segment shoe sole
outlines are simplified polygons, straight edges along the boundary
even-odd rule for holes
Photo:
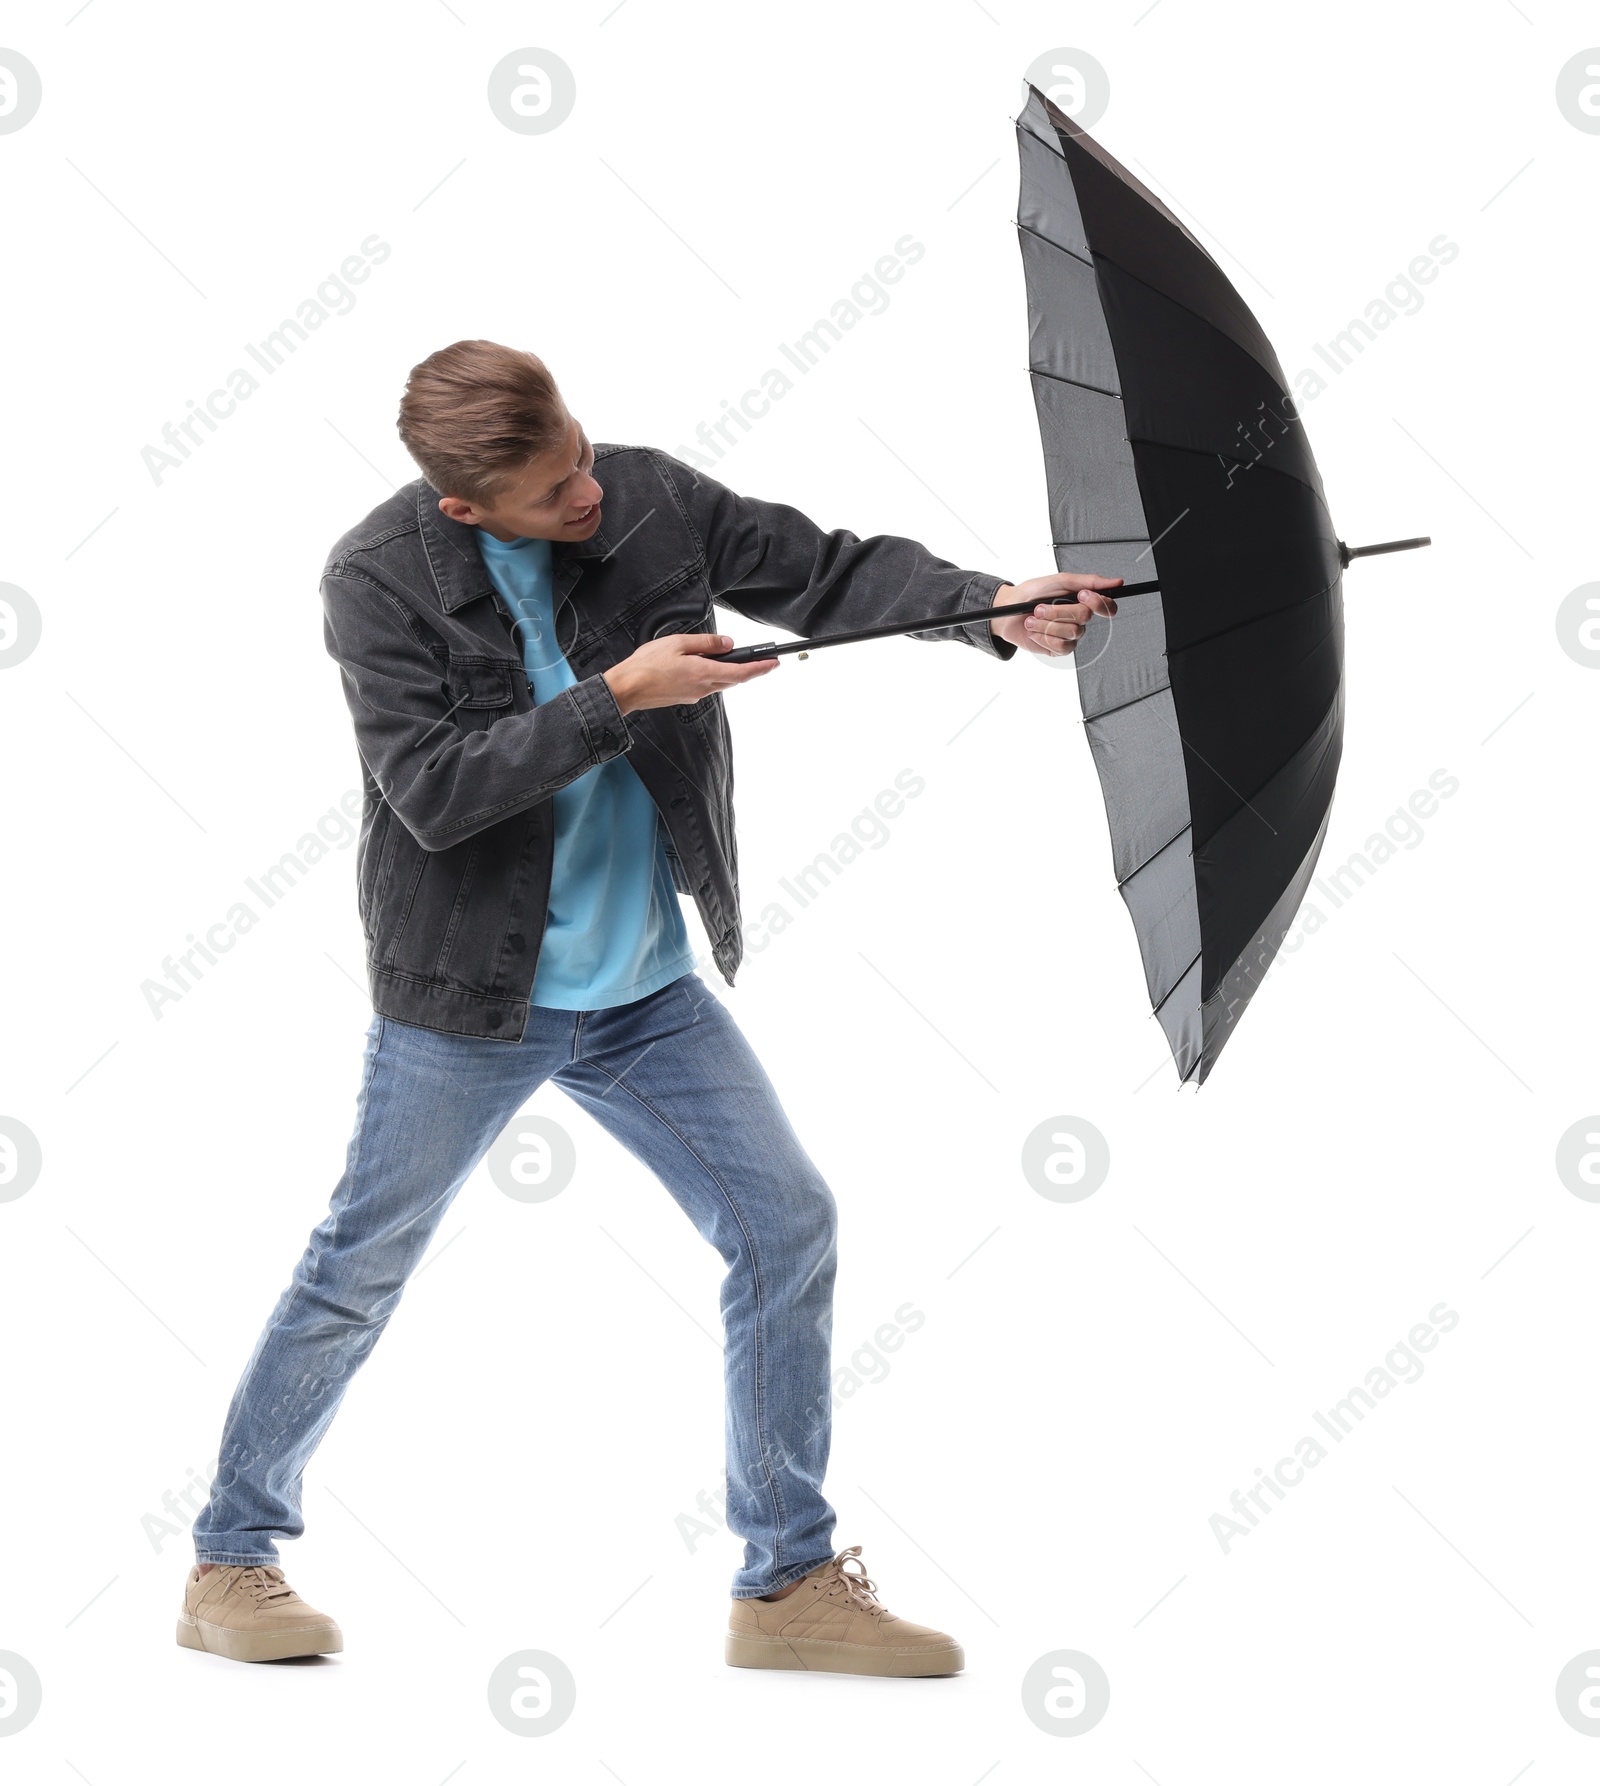
[[[201,1621],[184,1611],[179,1616],[176,1633],[179,1646],[243,1662],[266,1662],[303,1656],[341,1652],[344,1646],[338,1626],[325,1623],[294,1629],[259,1632],[241,1631]]]
[[[735,1667],[797,1671],[815,1671],[902,1678],[951,1675],[964,1670],[964,1654],[959,1644],[946,1647],[864,1645],[813,1639],[746,1636],[729,1632],[726,1637],[725,1661]]]

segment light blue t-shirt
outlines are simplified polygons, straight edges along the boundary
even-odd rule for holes
[[[661,838],[658,808],[626,757],[614,757],[582,774],[554,794],[554,856],[547,921],[531,994],[532,1004],[568,1010],[597,1010],[639,1000],[693,969],[693,955]],[[524,537],[503,543],[479,528],[484,565],[513,616],[536,706],[552,700],[578,680],[556,641],[553,610],[551,541]]]

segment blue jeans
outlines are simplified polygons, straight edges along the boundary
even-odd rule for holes
[[[353,1375],[372,1349],[459,1187],[536,1088],[551,1079],[655,1174],[728,1265],[720,1296],[725,1333],[727,1524],[745,1543],[744,1565],[733,1578],[736,1598],[766,1594],[809,1572],[831,1556],[834,1513],[821,1492],[829,1448],[831,1311],[835,1264],[835,1199],[801,1146],[760,1063],[723,1005],[693,972],[633,1003],[588,1013],[533,1007],[523,1039],[515,1043],[453,1035],[374,1016],[345,1173],[255,1348],[228,1409],[212,1495],[194,1526],[197,1560],[229,1565],[276,1562],[276,1539],[302,1535],[301,1478]]]

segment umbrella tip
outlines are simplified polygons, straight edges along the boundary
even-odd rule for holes
[[[1431,536],[1420,536],[1412,538],[1389,541],[1353,548],[1347,546],[1342,540],[1337,542],[1340,558],[1341,569],[1346,568],[1353,558],[1386,554],[1426,547],[1432,544]]]

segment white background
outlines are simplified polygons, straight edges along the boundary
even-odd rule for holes
[[[1558,646],[1558,602],[1592,577],[1594,172],[1600,141],[1560,115],[1556,73],[1600,36],[1590,9],[1540,0],[1397,6],[961,3],[803,8],[631,0],[539,9],[464,0],[273,9],[65,1],[9,7],[0,39],[40,69],[43,107],[1,145],[7,334],[4,579],[39,604],[43,643],[2,677],[8,979],[0,1111],[39,1137],[43,1174],[0,1214],[6,1438],[0,1640],[42,1676],[44,1709],[0,1751],[18,1782],[157,1778],[624,1781],[874,1774],[930,1782],[1430,1779],[1580,1781],[1600,1757],[1556,1710],[1557,1672],[1600,1641],[1593,1402],[1600,1209],[1562,1186],[1555,1143],[1594,1109],[1593,675]],[[1204,1091],[1177,1091],[1120,901],[1070,671],[904,641],[817,656],[733,697],[743,882],[751,916],[907,767],[927,791],[723,992],[843,1207],[838,1361],[910,1301],[927,1320],[838,1411],[831,1492],[892,1607],[962,1638],[967,1674],[923,1684],[729,1671],[720,1646],[735,1540],[678,1529],[722,1472],[716,1262],[657,1184],[554,1091],[533,1101],[576,1139],[578,1175],[551,1203],[518,1204],[476,1173],[312,1465],[290,1579],[347,1634],[336,1661],[254,1670],[179,1650],[171,1637],[189,1546],[146,1522],[208,1465],[238,1372],[342,1168],[367,1007],[351,849],[335,850],[190,993],[153,1018],[140,987],[357,783],[357,761],[316,595],[327,546],[413,470],[392,428],[406,369],[440,344],[481,334],[540,352],[593,438],[681,449],[909,231],[926,256],[717,467],[723,481],[859,533],[904,532],[963,565],[1020,579],[1052,568],[1014,219],[1021,75],[1053,47],[1089,51],[1112,83],[1096,136],[1170,197],[1234,280],[1294,374],[1442,232],[1460,255],[1303,413],[1347,541],[1432,533],[1433,550],[1351,568],[1346,755],[1324,862],[1342,862],[1440,769],[1460,790],[1268,980]],[[1207,1523],[1442,1300],[1460,1321],[1407,1382],[1227,1555]],[[159,485],[139,455],[373,233],[393,252],[335,317]],[[519,1648],[557,1653],[579,1683],[571,1721],[530,1743],[490,1718],[488,1673]],[[488,70],[519,47],[554,50],[577,75],[572,116],[548,135],[510,132],[486,105]],[[1023,1672],[1058,1648],[1093,1655],[1112,1683],[1104,1721],[1065,1744],[1024,1715]],[[1106,1184],[1076,1205],[1036,1195],[1018,1165],[1024,1137],[1062,1114],[1093,1122],[1112,1150]]]

